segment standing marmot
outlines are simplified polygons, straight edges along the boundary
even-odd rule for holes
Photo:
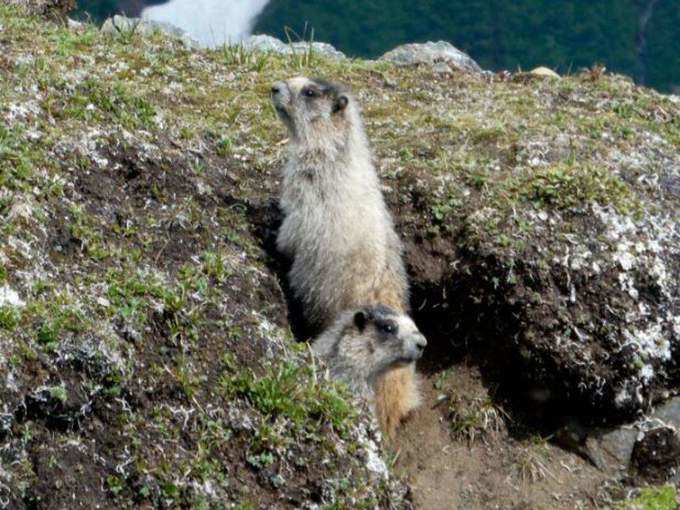
[[[389,369],[409,365],[421,357],[427,342],[409,316],[382,305],[375,305],[342,312],[332,325],[313,342],[312,348],[326,363],[331,376],[347,384],[353,392],[373,403],[377,379]]]
[[[408,312],[408,283],[402,259],[403,248],[383,198],[362,122],[358,105],[350,94],[342,88],[324,81],[298,77],[273,85],[272,99],[279,116],[287,127],[290,135],[289,158],[284,168],[280,203],[284,216],[277,240],[278,249],[293,260],[289,281],[292,291],[302,303],[306,320],[319,330],[328,327],[342,311],[369,304],[383,303],[402,312]],[[419,404],[419,396],[414,364],[387,372],[378,383],[376,390],[376,412],[384,430],[390,437],[401,420]]]

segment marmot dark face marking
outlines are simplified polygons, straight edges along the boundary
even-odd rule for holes
[[[330,327],[313,342],[312,349],[326,362],[331,376],[348,384],[353,391],[365,398],[373,400],[375,384],[379,376],[392,368],[411,365],[421,357],[427,342],[410,317],[383,305],[376,305],[343,312]]]

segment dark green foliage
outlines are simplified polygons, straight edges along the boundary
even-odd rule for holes
[[[78,8],[75,12],[78,17],[83,18],[90,16],[96,20],[101,20],[110,15],[120,12],[119,4],[119,0],[78,0],[77,4]]]
[[[635,76],[638,81],[666,90],[680,83],[680,55],[677,50],[680,22],[680,11],[677,7],[677,0],[658,0],[645,31],[647,46],[638,59],[639,20],[648,2],[640,0],[581,0],[559,1],[520,0],[513,2],[497,0],[470,0],[466,2],[453,2],[442,0],[409,1],[405,0],[377,0],[370,2],[351,0],[338,0],[330,4],[322,0],[272,0],[260,17],[254,31],[273,34],[284,39],[293,34],[309,38],[313,31],[313,39],[327,41],[351,55],[375,57],[399,44],[441,39],[449,41],[475,58],[483,67],[493,69],[529,69],[539,65],[555,68],[562,73],[603,62],[610,70]]]
[[[680,37],[680,6],[677,0],[659,0],[649,24],[650,28],[647,32],[647,42],[643,58],[645,66],[646,78],[645,83],[663,90],[673,86],[680,87],[680,50],[678,44]]]

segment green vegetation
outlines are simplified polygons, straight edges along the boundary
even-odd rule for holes
[[[332,497],[343,506],[370,504],[386,494],[370,487],[356,434],[361,419],[343,391],[312,370],[310,357],[293,344],[284,320],[285,308],[242,199],[252,195],[253,174],[261,184],[271,165],[263,160],[246,161],[244,149],[275,153],[279,133],[271,128],[274,118],[266,97],[270,76],[259,72],[266,68],[282,75],[312,64],[311,55],[294,61],[240,50],[207,52],[198,61],[182,47],[159,35],[147,40],[135,33],[105,38],[90,25],[79,31],[26,16],[0,5],[0,25],[12,43],[1,62],[14,70],[0,84],[4,121],[0,133],[0,283],[20,295],[26,306],[0,305],[1,368],[11,370],[21,389],[6,402],[11,412],[35,392],[35,407],[28,423],[9,423],[24,440],[18,447],[13,435],[1,437],[9,449],[48,449],[55,479],[63,488],[83,484],[83,506],[90,507],[108,498],[112,506],[130,507],[132,501],[158,507],[213,508],[215,503],[258,501],[261,494],[284,489],[307,491],[308,477],[302,464],[284,484],[281,474],[260,487],[251,473],[280,468],[291,456],[289,448],[304,451],[304,460],[321,467],[312,477],[339,478]],[[63,433],[87,438],[90,458],[116,456],[117,470],[86,465],[96,480],[65,481]],[[22,501],[40,501],[34,466],[14,472],[12,493]],[[74,426],[101,415],[109,435],[123,438],[106,447],[91,435],[94,428]],[[249,75],[247,86],[225,77],[236,71]],[[264,351],[273,350],[281,355],[263,364]],[[238,427],[237,414],[252,428]],[[341,482],[349,471],[354,473],[350,483]],[[53,422],[65,429],[50,433]],[[240,187],[224,184],[235,177]],[[245,486],[232,477],[251,480]],[[227,74],[215,81],[215,72]],[[57,507],[59,495],[50,496]]]
[[[314,369],[310,366],[301,366],[291,363],[270,367],[265,375],[257,375],[251,371],[242,371],[234,375],[225,375],[220,384],[227,398],[245,398],[262,413],[273,420],[280,416],[289,419],[299,427],[316,428],[315,420],[322,416],[330,420],[334,428],[345,437],[348,432],[354,412],[346,400],[347,396],[337,392],[331,388],[327,389],[313,384],[300,384],[301,381],[314,381]]]
[[[677,510],[679,502],[677,490],[672,486],[669,485],[661,487],[653,487],[642,489],[637,497],[616,507],[619,510]]]

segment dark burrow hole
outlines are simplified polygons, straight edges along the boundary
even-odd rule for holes
[[[483,383],[495,405],[500,406],[509,417],[506,424],[511,435],[519,440],[537,435],[550,436],[567,424],[601,424],[601,419],[590,412],[588,408],[562,396],[563,392],[536,383],[523,368],[524,364],[511,340],[519,333],[515,311],[511,307],[483,308],[470,297],[478,283],[474,276],[457,280],[455,284],[444,282],[422,284],[411,276],[411,315],[429,342],[424,355],[418,364],[418,371],[429,377],[463,364],[478,366]],[[306,341],[320,333],[304,322],[301,304],[292,294],[288,285],[287,274],[291,263],[276,250],[276,235],[283,217],[275,199],[258,206],[240,203],[248,212],[254,235],[260,242],[268,257],[267,265],[276,275],[286,300],[288,322],[297,341]]]
[[[469,365],[477,367],[490,398],[495,405],[500,406],[509,418],[506,422],[509,433],[517,439],[532,437],[537,434],[548,436],[584,412],[576,409],[556,392],[537,384],[522,372],[523,363],[512,344],[512,339],[516,332],[513,310],[500,308],[493,310],[483,309],[472,300],[465,297],[470,295],[470,281],[460,280],[455,284],[430,284],[422,285],[411,280],[411,306],[414,320],[428,340],[428,347],[418,365],[419,371],[427,376],[434,376],[449,369],[455,370],[457,366]]]

